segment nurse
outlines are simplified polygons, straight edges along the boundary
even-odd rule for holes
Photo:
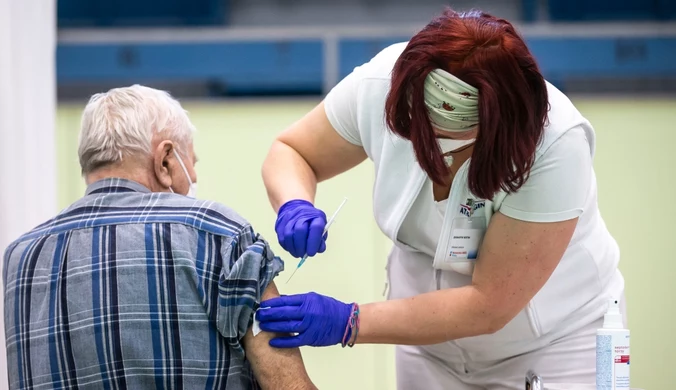
[[[595,144],[594,129],[564,94],[545,81],[529,49],[509,22],[480,12],[458,13],[448,9],[407,42],[390,46],[342,80],[319,105],[278,137],[264,162],[263,175],[271,203],[278,212],[276,228],[280,244],[296,258],[326,251],[325,213],[313,206],[317,183],[343,173],[369,158],[375,166],[374,213],[378,225],[394,244],[388,260],[389,300],[372,303],[346,303],[314,293],[286,296],[263,302],[257,316],[264,331],[298,334],[271,340],[275,347],[318,346],[382,343],[395,344],[398,389],[522,389],[528,368],[537,372],[550,383],[595,383],[595,330],[600,327],[608,299],[623,297],[624,281],[618,269],[619,248],[606,228],[597,204],[597,185],[592,163]]]

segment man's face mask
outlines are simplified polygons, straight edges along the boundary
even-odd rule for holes
[[[189,188],[188,192],[185,196],[192,198],[196,198],[197,187],[197,183],[193,183],[191,179],[187,169],[182,160],[180,156],[177,152],[175,148],[174,147],[173,152],[175,156],[179,162],[184,172],[189,183]],[[174,192],[172,188],[170,186],[170,191]]]

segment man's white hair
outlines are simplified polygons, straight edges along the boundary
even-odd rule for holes
[[[124,157],[144,156],[151,154],[151,143],[156,133],[162,132],[165,139],[175,141],[179,150],[189,145],[192,141],[195,128],[189,119],[187,113],[175,99],[167,92],[139,85],[134,85],[129,87],[112,89],[105,93],[93,95],[84,110],[82,117],[78,153],[82,173],[87,174],[100,167],[122,161]]]

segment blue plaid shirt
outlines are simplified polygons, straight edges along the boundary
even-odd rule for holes
[[[154,193],[137,183],[120,179],[105,179],[89,185],[85,196],[50,220],[21,237],[7,248],[4,258],[5,320],[10,389],[41,389],[64,388],[99,389],[248,389],[257,387],[240,341],[249,327],[264,289],[283,268],[283,262],[273,254],[268,245],[242,217],[223,205],[170,193]]]

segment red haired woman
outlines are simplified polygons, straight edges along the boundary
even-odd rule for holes
[[[480,12],[456,13],[448,9],[407,42],[390,46],[342,80],[315,109],[279,136],[269,152],[262,172],[272,205],[278,212],[276,228],[280,244],[295,257],[325,251],[325,214],[312,205],[317,184],[350,169],[369,157],[375,165],[374,207],[377,224],[394,244],[388,260],[389,296],[385,302],[363,304],[345,303],[314,293],[282,297],[261,303],[257,316],[266,331],[296,334],[271,340],[276,347],[347,345],[374,343],[396,344],[397,381],[399,389],[521,389],[528,368],[540,374],[545,381],[595,383],[595,330],[600,327],[609,299],[623,299],[624,281],[618,269],[619,251],[598,210],[596,181],[592,163],[595,138],[593,128],[566,96],[544,80],[528,47],[509,22]]]

